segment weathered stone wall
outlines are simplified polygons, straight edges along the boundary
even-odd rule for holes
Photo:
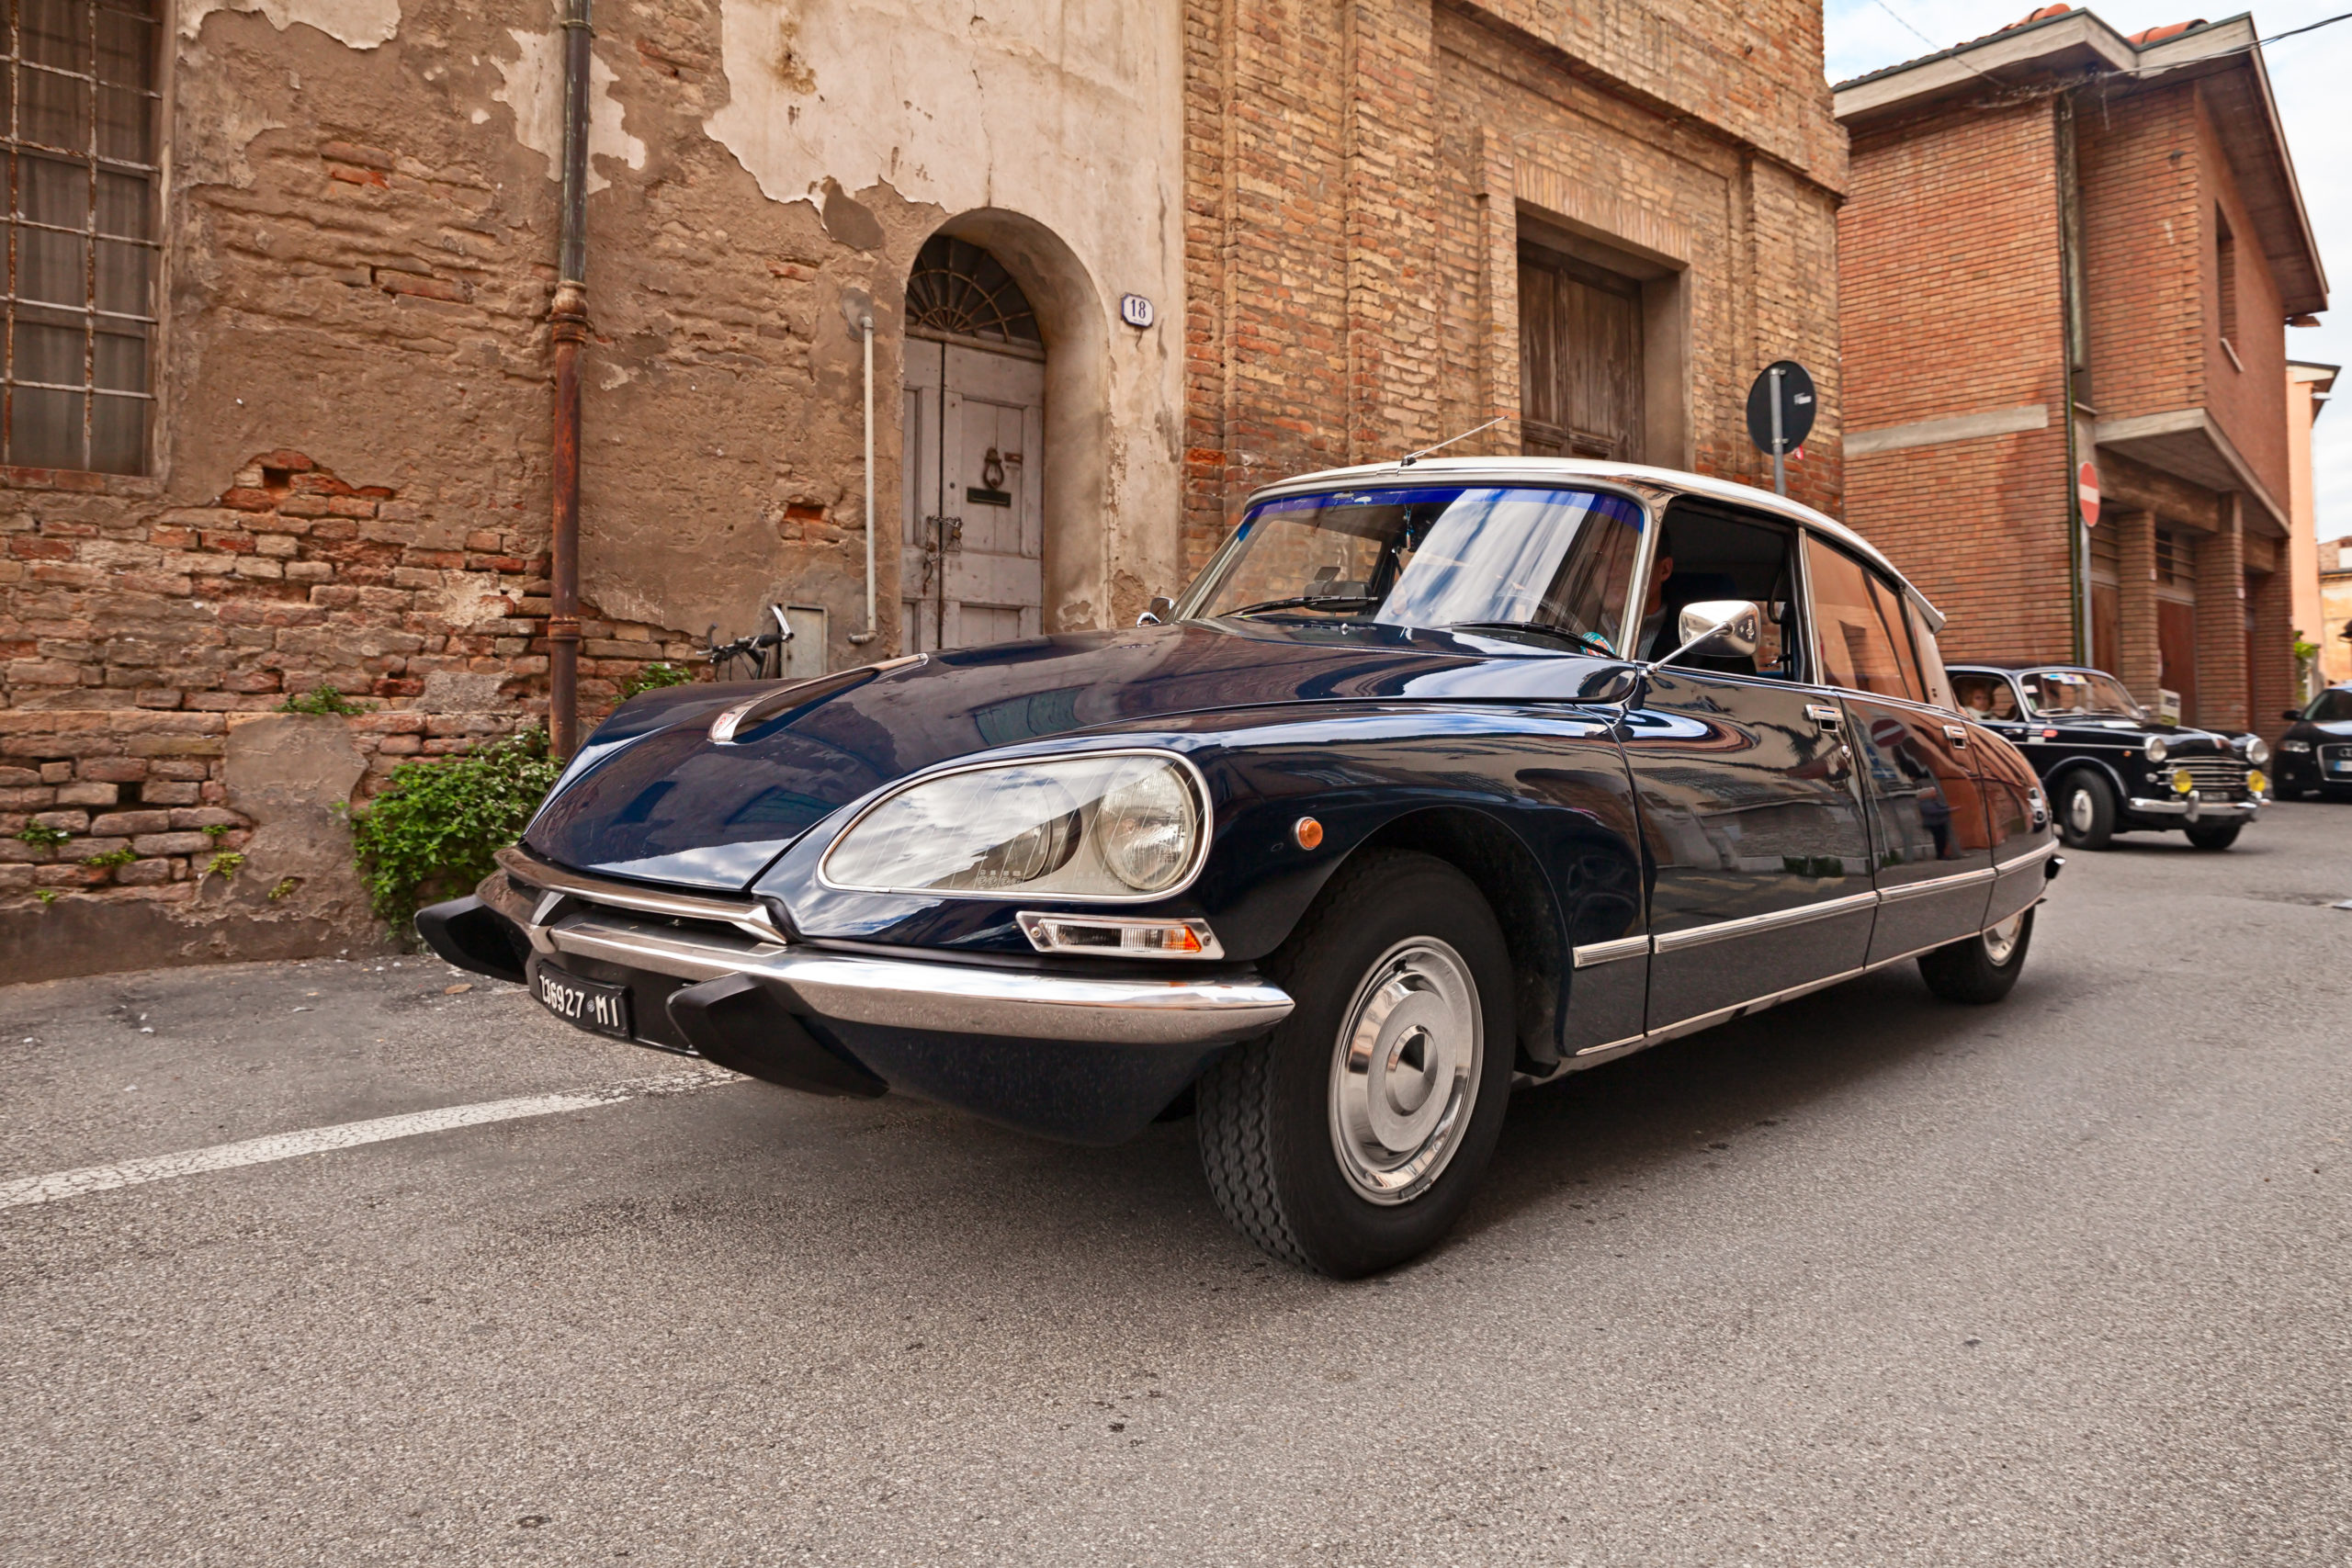
[[[287,0],[181,8],[167,85],[157,422],[146,476],[0,470],[0,975],[54,972],[119,918],[122,964],[243,952],[275,953],[369,938],[349,886],[274,851],[225,781],[240,733],[292,694],[326,682],[370,709],[347,723],[362,801],[392,765],[543,719],[551,390],[546,325],[556,248],[560,28],[550,0]],[[958,222],[1013,267],[1047,323],[1049,431],[1049,627],[1126,618],[1176,577],[1179,22],[1027,0],[977,19],[905,5],[875,51],[871,8],[825,0],[670,0],[597,8],[592,103],[588,346],[584,357],[582,695],[591,722],[649,660],[680,660],[715,622],[722,637],[755,628],[767,602],[823,607],[835,668],[889,655],[897,644],[900,337],[905,276],[925,238]],[[861,344],[842,303],[860,291],[873,300],[879,636],[853,642],[865,622]],[[1118,325],[1117,297],[1129,289],[1159,299],[1172,324],[1159,333]],[[220,852],[249,855],[232,885],[203,873]],[[55,847],[20,837],[42,818],[70,835]]]

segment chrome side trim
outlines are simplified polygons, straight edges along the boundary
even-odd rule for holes
[[[497,850],[494,859],[513,877],[550,893],[566,895],[594,904],[660,916],[726,922],[761,940],[781,942],[787,939],[766,905],[757,900],[681,894],[583,874],[552,864],[518,845]],[[542,898],[529,923],[543,927],[558,913]]]
[[[2059,841],[2053,837],[2034,849],[2016,857],[1997,863],[1994,869],[1996,874],[2004,875],[2041,864],[2058,852],[2060,846]]]
[[[1879,892],[1881,903],[1897,903],[1932,895],[1962,890],[1992,881],[1998,874],[1996,868],[1986,867],[1883,889]]]
[[[1651,938],[1645,935],[1577,946],[1573,951],[1573,968],[1581,969],[1634,956],[1647,955],[1650,951]]]
[[[740,973],[778,986],[800,1009],[825,1020],[932,1032],[1111,1044],[1204,1045],[1246,1039],[1277,1024],[1294,1010],[1294,999],[1279,987],[1260,978],[1108,978],[871,956],[765,944],[737,949],[690,933],[657,931],[576,914],[549,930],[555,950],[698,982]]]
[[[1876,891],[1871,891],[1783,910],[1709,924],[1705,926],[1654,936],[1655,952],[1663,953],[1857,912],[1875,907],[1881,897]]]
[[[1949,942],[1939,942],[1806,983],[1784,988],[1731,1007],[1715,1010],[1640,1035],[1579,1049],[1547,1074],[1528,1079],[1531,1086],[1555,1081],[1566,1074],[1749,1015],[1949,945]],[[2045,900],[2038,897],[2027,908],[2034,908]]]

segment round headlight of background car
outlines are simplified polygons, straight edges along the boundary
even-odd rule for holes
[[[910,783],[870,807],[839,836],[820,864],[823,880],[845,889],[1135,901],[1174,890],[1196,867],[1205,839],[1205,796],[1192,769],[1165,754],[1113,752],[989,765],[956,771]]]
[[[2144,740],[2143,748],[2144,755],[2150,763],[2161,765],[2168,756],[2168,743],[2163,736],[2151,736]]]
[[[2253,767],[2261,767],[2268,761],[2270,755],[2270,748],[2258,735],[2247,738],[2243,755]]]

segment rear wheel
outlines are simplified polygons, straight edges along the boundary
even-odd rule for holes
[[[2057,811],[2062,839],[2068,847],[2097,851],[2108,847],[2117,826],[2119,804],[2114,789],[2101,776],[2086,771],[2067,774],[2057,787]]]
[[[2033,910],[2029,908],[1979,934],[1924,954],[1917,962],[1929,991],[1943,1000],[1970,1005],[1984,1005],[2000,1001],[2008,994],[2021,972],[2032,933]]]
[[[2233,845],[2239,835],[2243,823],[2235,819],[2219,822],[2192,824],[2184,830],[2192,846],[2201,851],[2225,851]]]
[[[1514,1032],[1507,948],[1495,917],[1473,883],[1447,863],[1419,853],[1372,851],[1342,868],[1266,970],[1297,999],[1294,1013],[1267,1036],[1234,1049],[1198,1081],[1198,1135],[1204,1171],[1221,1209],[1241,1232],[1272,1255],[1341,1279],[1360,1276],[1405,1261],[1437,1242],[1461,1215],[1496,1144],[1510,1087]]]

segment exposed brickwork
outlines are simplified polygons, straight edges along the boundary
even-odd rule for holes
[[[356,486],[296,451],[259,455],[209,507],[174,507],[73,488],[14,492],[15,512],[0,516],[0,898],[42,888],[101,889],[130,899],[194,898],[211,855],[241,846],[246,820],[225,809],[220,771],[229,716],[272,711],[288,695],[330,686],[372,710],[347,722],[369,768],[363,796],[401,759],[449,752],[535,721],[546,710],[545,561],[524,533],[459,528],[387,486]],[[583,623],[582,704],[599,714],[617,700],[619,683],[655,660],[683,661],[693,649],[676,631],[594,618]],[[73,836],[56,847],[30,845],[19,836],[30,825],[61,829]],[[139,858],[112,868],[84,863],[128,848]]]
[[[2156,567],[2154,535],[2157,516],[2152,510],[2119,508],[2110,521],[2103,515],[2100,526],[2115,528],[2119,546],[2119,611],[2120,655],[2116,673],[2144,704],[2154,705],[2160,685],[2161,660],[2159,623],[2154,587]]]
[[[1741,410],[1748,378],[1778,356],[1804,360],[1823,385],[1821,423],[1792,484],[1802,499],[1834,508],[1840,499],[1834,211],[1843,163],[1819,74],[1819,12],[1792,3],[1765,16],[1709,5],[1543,7],[1359,0],[1336,7],[1279,0],[1192,0],[1185,7],[1186,436],[1183,529],[1194,562],[1222,536],[1250,489],[1289,473],[1396,454],[1501,416],[1499,428],[1453,449],[1458,455],[1519,450],[1515,244],[1520,218],[1597,231],[1600,241],[1649,253],[1668,234],[1689,253],[1664,258],[1681,275],[1688,334],[1676,396],[1696,468],[1753,481],[1769,468],[1746,441]]]

